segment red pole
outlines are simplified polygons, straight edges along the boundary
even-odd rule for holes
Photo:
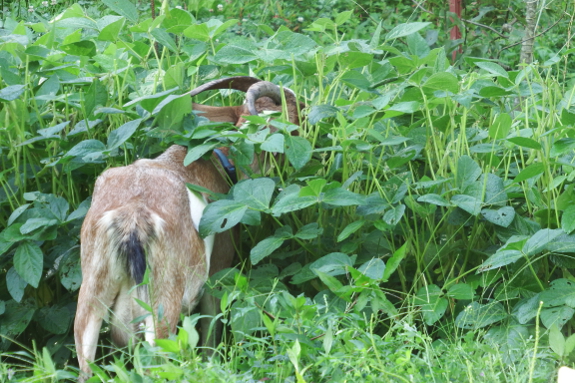
[[[461,19],[461,0],[449,0],[449,8],[450,12],[455,13]],[[456,40],[462,38],[461,33],[458,26],[454,26],[450,32],[450,36],[451,40]],[[452,52],[452,58],[455,62],[457,51],[461,54],[462,50],[460,46],[459,49]]]

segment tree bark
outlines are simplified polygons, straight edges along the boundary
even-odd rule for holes
[[[526,0],[526,20],[525,33],[520,54],[520,63],[524,63],[528,64],[533,61],[533,50],[534,42],[535,30],[537,23],[537,17],[536,19],[538,0]]]

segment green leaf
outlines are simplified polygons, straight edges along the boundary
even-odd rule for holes
[[[38,313],[38,321],[44,329],[48,331],[53,334],[63,334],[67,332],[72,321],[73,316],[69,309],[65,307],[47,306],[40,309]]]
[[[560,331],[556,323],[554,323],[549,329],[549,344],[550,348],[562,358],[565,354],[565,339],[563,335]]]
[[[251,249],[250,254],[250,260],[253,266],[259,263],[263,259],[268,256],[281,246],[285,241],[287,239],[280,237],[273,236],[264,239],[258,243]]]
[[[323,233],[323,229],[316,223],[311,223],[301,227],[295,235],[295,237],[306,240],[309,240],[317,238]]]
[[[446,295],[454,299],[461,300],[473,300],[475,293],[473,288],[469,284],[463,283],[458,283],[449,287]]]
[[[178,52],[178,48],[174,40],[170,35],[170,34],[163,29],[157,28],[151,31],[152,36],[161,44],[165,47],[169,49],[171,51],[175,53]]]
[[[454,205],[474,216],[477,216],[481,211],[481,204],[482,206],[481,200],[471,196],[467,195],[463,195],[459,194],[460,195],[455,195],[451,198],[450,202]]]
[[[364,203],[365,197],[361,195],[344,189],[339,186],[338,188],[330,189],[325,192],[321,197],[320,201],[329,205],[336,206],[349,206],[360,205]]]
[[[245,213],[248,208],[245,204],[229,200],[219,200],[212,203],[208,204],[204,211],[200,224],[200,235],[204,238],[211,234],[223,232],[230,229],[240,222]]]
[[[362,265],[358,269],[362,274],[374,280],[378,281],[382,279],[386,268],[385,263],[381,259],[377,258],[373,258]]]
[[[430,22],[414,22],[412,23],[406,23],[400,24],[395,27],[386,35],[385,40],[397,39],[398,38],[410,35],[410,34],[415,33],[431,24]]]
[[[498,268],[513,263],[522,258],[523,258],[524,254],[518,250],[499,250],[482,263],[478,270],[480,272],[482,272]]]
[[[346,239],[351,235],[361,228],[362,228],[366,221],[363,219],[360,220],[352,222],[345,227],[338,236],[337,238],[337,242],[340,242]]]
[[[385,270],[382,278],[384,282],[388,282],[389,278],[397,268],[406,255],[407,243],[404,243],[401,247],[394,252],[392,256],[387,262]]]
[[[428,203],[434,205],[447,207],[452,206],[447,200],[439,195],[433,193],[429,193],[429,194],[424,195],[417,198],[417,201],[420,202]]]
[[[453,74],[445,72],[438,72],[429,77],[427,81],[423,85],[423,87],[428,88],[434,90],[447,91],[455,94],[459,92],[459,83],[457,79]]]
[[[113,11],[126,18],[134,23],[138,21],[138,13],[136,8],[134,4],[128,0],[101,0],[105,5]]]
[[[269,178],[258,178],[256,179],[251,179],[242,181],[234,186],[233,191],[234,200],[241,202],[253,209],[261,211],[266,211],[269,209],[270,203],[275,187],[275,182]]]
[[[137,129],[141,123],[142,119],[138,119],[136,120],[130,121],[124,124],[117,129],[111,132],[108,138],[107,149],[111,151],[112,150],[119,147],[134,134]]]
[[[20,232],[25,235],[29,234],[38,229],[41,228],[57,225],[58,221],[57,220],[44,217],[40,217],[38,218],[31,218],[26,221],[20,228]]]
[[[335,20],[335,24],[339,26],[343,24],[348,21],[353,13],[353,11],[344,11],[336,15]]]
[[[563,233],[563,230],[559,229],[543,229],[538,231],[530,238],[527,241],[523,247],[522,251],[528,256],[534,255],[539,253],[545,250],[548,244],[555,239],[555,238]]]
[[[441,290],[438,286],[432,284],[432,285],[425,286],[419,289],[415,297],[415,305],[421,306],[421,310],[423,314],[424,322],[428,325],[432,325],[442,318],[448,306],[448,300],[442,297],[443,294]]]
[[[337,115],[339,109],[333,106],[329,105],[316,105],[312,106],[308,115],[308,122],[313,125],[318,123],[320,121],[325,118],[334,117]]]
[[[506,72],[504,68],[497,64],[492,62],[486,62],[480,61],[475,63],[477,66],[496,76],[500,76],[502,77],[509,78],[509,76],[507,72]]]
[[[14,267],[22,279],[34,287],[37,288],[42,275],[43,267],[43,255],[41,249],[35,244],[29,241],[25,241],[20,243],[14,255]]]
[[[272,214],[275,216],[279,216],[286,213],[303,209],[319,202],[315,196],[300,196],[301,187],[295,184],[291,184],[279,194],[272,208]]]
[[[102,41],[117,42],[119,33],[123,27],[126,19],[124,17],[118,16],[108,15],[97,21],[98,26],[100,29],[100,33],[98,36],[98,40]]]
[[[542,309],[540,318],[543,325],[548,328],[555,324],[560,329],[570,320],[574,317],[575,311],[572,307],[563,306],[561,307],[555,307]]]
[[[23,93],[25,89],[25,85],[11,85],[0,90],[0,100],[5,101],[12,101],[16,99]]]
[[[305,138],[298,136],[288,136],[286,142],[286,148],[285,153],[290,163],[296,170],[300,170],[303,166],[307,164],[311,158],[312,154],[312,148],[310,143]]]
[[[310,265],[310,269],[317,275],[318,271],[326,274],[331,276],[344,275],[347,271],[347,267],[353,266],[353,259],[346,254],[338,252],[334,252],[326,255],[320,258],[311,264]]]
[[[489,128],[489,136],[494,139],[501,139],[507,137],[511,128],[512,124],[512,119],[508,113],[502,113],[497,115],[497,116]]]
[[[513,181],[517,183],[540,175],[544,173],[545,169],[545,165],[542,163],[538,162],[530,165],[525,168],[517,175]]]
[[[397,225],[403,216],[405,212],[406,207],[404,204],[400,204],[400,205],[393,207],[389,210],[387,210],[383,216],[383,219],[388,225],[393,226]]]
[[[575,230],[575,205],[569,205],[565,210],[562,215],[561,220],[561,228],[568,234],[569,234]]]
[[[243,41],[241,45],[235,45],[238,43],[232,43],[225,46],[217,52],[213,58],[219,62],[227,64],[243,64],[259,59],[255,52],[258,50],[257,46],[252,42],[247,41]]]
[[[211,151],[221,145],[219,142],[211,142],[213,143],[207,142],[209,143],[200,144],[188,149],[188,153],[184,159],[184,167],[189,165],[200,158],[205,154]]]
[[[477,302],[473,302],[459,313],[455,321],[455,327],[467,329],[478,329],[503,320],[507,318],[508,314],[502,304],[498,302],[485,304],[481,304]]]
[[[515,137],[507,139],[507,141],[511,142],[519,146],[528,148],[530,149],[539,150],[543,149],[540,143],[530,138],[524,137]]]
[[[560,156],[575,149],[575,138],[563,138],[553,143],[553,144],[549,153],[550,157],[555,157]]]
[[[179,344],[176,340],[166,339],[154,339],[155,343],[160,347],[161,347],[164,352],[176,353],[180,353],[180,348]]]
[[[262,150],[273,153],[284,153],[285,144],[285,140],[284,135],[279,133],[276,133],[269,136],[260,146]]]
[[[575,282],[563,278],[559,278],[551,282],[550,287],[539,294],[539,301],[543,302],[543,307],[561,306],[566,305],[575,308]]]
[[[12,297],[16,302],[21,302],[22,298],[23,298],[25,289],[28,284],[24,279],[20,277],[20,276],[13,266],[8,271],[6,275],[6,284],[8,291]]]
[[[515,216],[515,209],[510,206],[506,206],[497,210],[489,209],[485,209],[481,210],[481,214],[487,221],[499,226],[506,227],[510,225],[513,220]]]
[[[459,157],[457,164],[457,171],[456,175],[455,182],[458,188],[462,191],[469,185],[475,182],[479,177],[482,173],[481,169],[477,163],[470,157],[466,155]]]

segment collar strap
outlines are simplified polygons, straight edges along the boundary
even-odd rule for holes
[[[214,149],[214,152],[217,156],[222,166],[226,172],[233,184],[237,184],[237,178],[236,169],[235,167],[223,152],[219,149]]]

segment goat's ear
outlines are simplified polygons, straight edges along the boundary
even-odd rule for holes
[[[213,122],[229,122],[235,124],[238,122],[239,116],[241,113],[242,106],[218,107],[209,106],[193,103],[191,108],[195,111],[200,112],[199,115],[208,119]]]

